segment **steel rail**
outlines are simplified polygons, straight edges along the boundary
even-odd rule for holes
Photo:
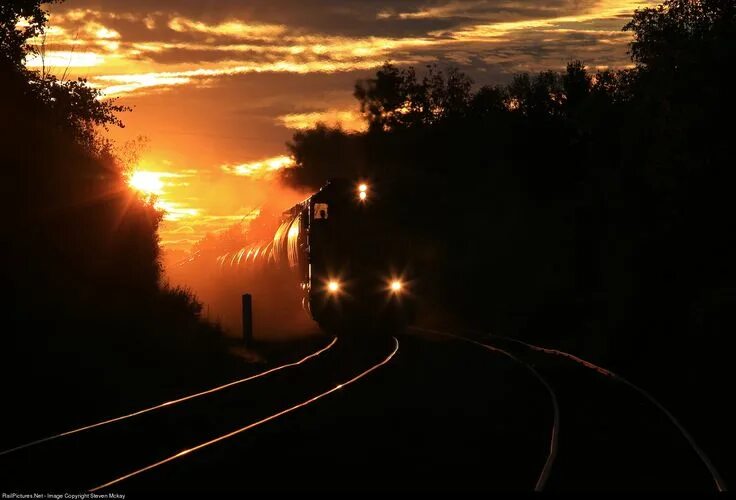
[[[109,487],[155,468],[159,467],[197,451],[228,439],[302,408],[311,404],[323,398],[356,382],[389,362],[397,352],[399,348],[399,341],[394,337],[395,346],[392,352],[383,360],[367,369],[345,382],[341,383],[330,389],[306,400],[262,419],[230,432],[215,438],[179,452],[166,458],[131,472],[100,485],[90,489],[89,492],[93,493],[105,488]]]
[[[243,378],[206,390],[139,410],[127,414],[112,418],[39,439],[8,449],[0,451],[0,456],[2,456],[61,438],[69,436],[138,416],[161,409],[170,407],[180,403],[204,396],[247,382],[258,379],[273,373],[289,368],[298,366],[322,354],[334,346],[337,341],[337,337],[334,337],[332,341],[326,346],[306,356],[298,361],[284,364],[250,376]]]
[[[545,388],[550,396],[551,401],[553,408],[553,423],[551,433],[549,450],[545,462],[535,485],[534,491],[540,492],[544,490],[557,455],[558,447],[560,423],[560,413],[558,400],[555,392],[549,383],[529,364],[510,353],[498,347],[486,344],[458,335],[447,332],[415,327],[411,328],[417,331],[446,336],[473,344],[491,351],[499,353],[504,355],[523,366],[532,373]]]

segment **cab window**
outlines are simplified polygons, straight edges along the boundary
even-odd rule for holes
[[[315,203],[314,208],[314,220],[323,219],[328,219],[328,203]]]

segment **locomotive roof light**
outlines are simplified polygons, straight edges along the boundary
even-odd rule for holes
[[[398,296],[406,292],[406,282],[399,277],[393,277],[386,281],[387,285],[386,289],[389,293],[389,294]]]
[[[358,197],[360,201],[365,201],[367,198],[368,185],[363,182],[358,185]]]

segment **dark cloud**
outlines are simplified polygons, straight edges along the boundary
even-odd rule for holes
[[[144,17],[148,15],[161,19],[178,15],[210,23],[219,23],[234,18],[242,21],[284,25],[305,33],[326,33],[347,36],[419,36],[435,31],[449,30],[477,22],[503,22],[574,14],[595,6],[598,2],[594,0],[508,0],[375,0],[220,0],[216,1],[174,0],[162,0],[154,3],[148,0],[71,0],[55,10],[61,12],[77,9],[88,9],[110,13],[132,13]],[[146,33],[132,27],[129,34],[134,37]],[[428,13],[428,17],[413,17],[424,13]]]
[[[250,50],[224,50],[174,48],[155,51],[142,52],[138,57],[162,64],[175,64],[186,63],[197,64],[205,62],[215,63],[225,61],[254,62],[258,63],[271,62],[277,59],[276,54],[267,54]]]
[[[619,30],[623,22],[616,14],[593,21],[561,20],[556,28],[570,27],[569,32],[548,34],[552,26],[518,30],[500,37],[457,38],[466,29],[480,25],[546,19],[580,14],[599,4],[598,0],[387,0],[319,0],[306,2],[294,0],[223,0],[219,1],[165,0],[153,3],[143,0],[70,0],[54,10],[65,17],[63,23],[69,34],[84,40],[94,41],[94,33],[89,30],[97,24],[119,33],[122,50],[127,50],[131,59],[149,61],[158,65],[217,64],[222,62],[266,64],[279,61],[296,64],[337,61],[379,61],[388,60],[418,64],[435,61],[477,69],[486,74],[495,73],[487,68],[473,67],[476,62],[486,67],[495,54],[497,60],[519,48],[526,55],[521,68],[528,67],[527,57],[540,56],[539,62],[549,63],[557,55],[557,60],[576,58],[576,52],[589,56],[598,63],[609,54],[615,54],[616,63],[621,61],[619,45],[626,42],[621,36],[613,40],[615,47],[602,47],[603,34],[587,34],[583,31]],[[432,42],[427,45],[399,45],[385,50],[371,46],[372,37],[403,41],[413,39],[422,39]],[[349,46],[345,49],[340,37],[347,37],[347,43],[359,44],[368,51],[363,55],[354,55]],[[230,21],[241,23],[244,28],[222,29],[220,23]],[[329,46],[327,55],[313,51],[315,45]],[[504,73],[514,67],[502,59]],[[259,28],[274,29],[278,32],[259,33]],[[302,51],[290,53],[298,45]]]
[[[197,170],[182,186],[171,185],[172,201],[199,211],[199,215],[168,222],[161,235],[168,245],[185,245],[210,230],[223,227],[269,199],[270,193],[261,186],[223,171],[221,166],[243,164],[287,154],[286,144],[299,124],[316,118],[339,119],[357,115],[357,103],[351,94],[356,80],[371,77],[380,64],[387,60],[423,69],[423,65],[455,66],[471,76],[477,86],[507,82],[515,72],[563,68],[568,61],[578,59],[591,66],[621,66],[630,62],[626,54],[627,35],[619,32],[630,13],[622,10],[611,0],[91,0],[70,0],[54,7],[52,21],[64,29],[50,48],[69,58],[69,51],[93,53],[92,64],[80,67],[81,74],[136,108],[124,117],[127,128],[110,132],[120,143],[142,134],[151,138],[152,151],[148,154],[149,166],[177,172]],[[630,9],[630,0],[621,0],[621,5]]]

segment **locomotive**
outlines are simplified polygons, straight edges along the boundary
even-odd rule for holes
[[[397,226],[391,210],[397,201],[388,189],[376,189],[374,184],[363,181],[354,182],[344,179],[333,179],[313,195],[285,212],[281,224],[275,234],[270,252],[276,266],[288,267],[297,277],[303,307],[323,330],[336,334],[392,332],[403,328],[412,321],[415,309],[415,296],[411,273],[410,246]]]
[[[257,240],[237,250],[219,256],[216,263],[222,275],[228,277],[228,282],[253,293],[255,304],[262,308],[257,316],[268,316],[270,324],[288,321],[298,309],[305,311],[324,331],[338,335],[391,333],[404,328],[412,321],[415,314],[417,284],[412,274],[411,241],[400,228],[399,217],[403,200],[396,194],[399,190],[374,182],[333,179],[312,196],[283,212],[272,236]]]

